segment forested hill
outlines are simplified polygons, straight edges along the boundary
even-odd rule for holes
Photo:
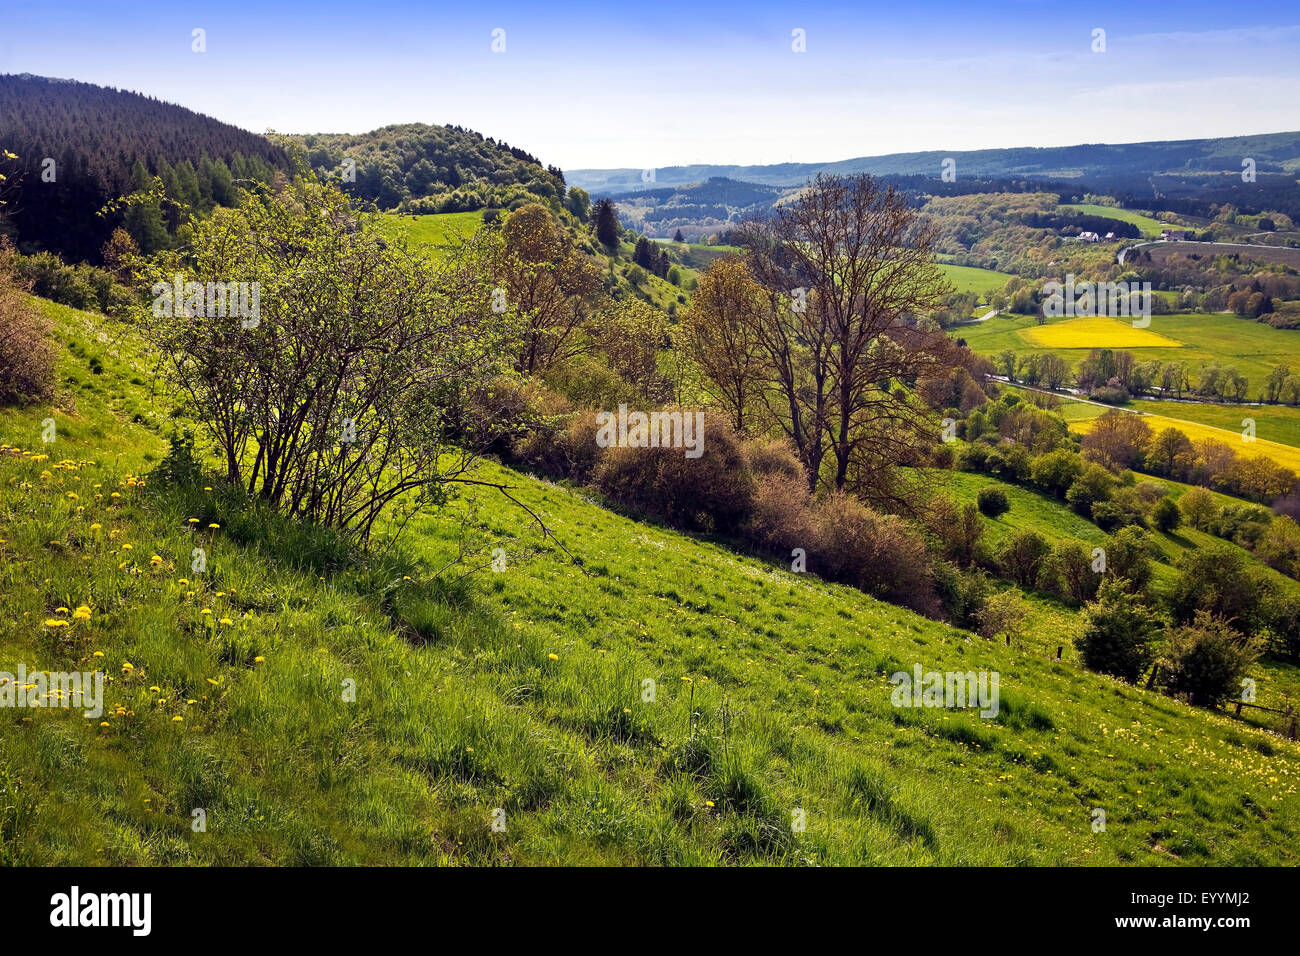
[[[565,175],[556,167],[543,167],[539,160],[524,150],[458,126],[406,124],[389,126],[365,134],[310,134],[293,137],[305,147],[309,163],[323,174],[342,175],[344,189],[387,210],[400,207],[427,213],[470,211],[490,207],[508,208],[513,204],[540,200],[556,207],[565,195]]]
[[[8,205],[14,229],[22,245],[50,249],[74,259],[93,259],[115,224],[97,214],[106,202],[132,191],[132,172],[138,163],[150,173],[173,172],[182,181],[182,194],[193,180],[198,206],[221,202],[233,178],[269,178],[275,168],[287,168],[287,155],[265,137],[181,107],[132,92],[80,82],[23,75],[0,75],[0,147],[18,156],[3,168],[12,192]]]

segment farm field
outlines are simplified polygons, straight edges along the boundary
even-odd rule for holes
[[[938,267],[957,292],[962,293],[972,292],[985,299],[991,293],[1002,290],[1012,275],[1005,273],[976,267],[939,263]]]
[[[1146,330],[1135,330],[1121,320],[1112,320],[1114,327],[1102,326],[1103,332],[1094,339],[1079,337],[1076,344],[1046,346],[1035,344],[1034,334],[1048,334],[1051,327],[1080,320],[1067,318],[1052,320],[1040,327],[1034,317],[1003,314],[978,325],[963,326],[960,334],[974,351],[991,357],[1008,348],[1019,355],[1051,352],[1061,356],[1073,366],[1092,348],[1123,348],[1129,331],[1146,331],[1179,344],[1168,347],[1142,347],[1140,356],[1143,360],[1184,361],[1194,373],[1202,364],[1214,363],[1233,366],[1250,380],[1250,399],[1258,395],[1271,369],[1280,364],[1300,370],[1300,331],[1274,329],[1266,324],[1238,318],[1229,314],[1182,313],[1173,315],[1155,315]]]
[[[1049,349],[1089,349],[1099,347],[1097,343],[1105,343],[1102,347],[1119,349],[1146,348],[1181,348],[1181,343],[1145,328],[1135,328],[1130,320],[1119,320],[1107,317],[1089,316],[1071,318],[1025,329],[1021,334],[1029,344]]]
[[[1094,204],[1061,204],[1058,208],[1072,210],[1088,215],[1110,218],[1137,226],[1145,236],[1160,236],[1162,229],[1171,228],[1171,225],[1132,210]]]
[[[1300,825],[1300,747],[1245,724],[1051,659],[1056,633],[1035,634],[1008,647],[708,542],[617,515],[576,491],[486,464],[480,477],[508,481],[577,560],[531,531],[529,518],[490,489],[469,489],[442,511],[417,517],[397,548],[369,558],[347,555],[320,534],[252,508],[220,486],[176,492],[138,475],[158,461],[172,410],[155,396],[148,359],[126,328],[69,309],[46,307],[56,323],[60,382],[86,400],[55,414],[60,436],[44,461],[34,455],[45,409],[0,413],[0,632],[0,658],[61,667],[101,658],[112,675],[103,727],[58,708],[0,720],[0,775],[6,831],[26,835],[0,844],[7,863],[193,864],[527,863],[1042,864],[1295,863]],[[890,706],[888,675],[920,660],[929,669],[998,670],[1003,685],[998,719]],[[434,576],[469,535],[469,546],[506,549],[508,569],[454,583]],[[1025,516],[1059,533],[1089,533],[1046,499]],[[199,534],[213,556],[200,580],[184,564]],[[1287,676],[1260,669],[1260,694],[1272,700]],[[45,623],[84,603],[90,616],[59,629]],[[1109,807],[1105,837],[1092,833],[1090,807]],[[207,809],[208,833],[191,832],[192,806]],[[343,705],[332,687],[353,679],[356,701]],[[498,806],[510,821],[503,833],[484,823]],[[807,832],[791,833],[791,809],[807,812]],[[1076,612],[1042,607],[1067,623]]]
[[[1153,433],[1168,427],[1177,428],[1193,440],[1212,440],[1226,443],[1239,454],[1249,456],[1262,455],[1300,474],[1300,448],[1257,437],[1253,443],[1244,441],[1241,426],[1235,431],[1162,415],[1143,414]],[[1089,431],[1096,416],[1070,423],[1071,429],[1081,433]],[[1249,417],[1252,409],[1248,407],[1241,409],[1241,418]]]
[[[1154,432],[1170,427],[1177,428],[1193,440],[1212,440],[1226,443],[1241,455],[1262,455],[1300,473],[1300,446],[1281,440],[1281,429],[1272,431],[1275,422],[1286,424],[1286,437],[1291,438],[1300,427],[1296,418],[1285,418],[1274,413],[1292,411],[1269,406],[1216,406],[1143,401],[1121,406],[1120,410],[1135,414],[1141,414]],[[1082,435],[1091,429],[1093,421],[1109,409],[1105,406],[1073,399],[1068,396],[1059,396],[1061,404],[1054,410],[1067,421],[1072,431]],[[1256,441],[1244,442],[1242,419],[1253,418],[1256,424]],[[1197,409],[1201,418],[1213,418],[1222,424],[1214,425],[1182,416],[1187,409]],[[1279,438],[1269,438],[1270,434],[1277,434]]]
[[[1225,430],[1239,436],[1242,429],[1242,418],[1254,418],[1257,438],[1300,448],[1300,408],[1278,405],[1260,405],[1242,406],[1187,402],[1169,402],[1153,400],[1133,400],[1126,407],[1151,414],[1177,418]]]

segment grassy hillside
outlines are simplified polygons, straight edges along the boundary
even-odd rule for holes
[[[1145,237],[1159,236],[1163,229],[1170,228],[1169,224],[1131,210],[1088,203],[1075,203],[1071,204],[1061,204],[1059,208],[1078,212],[1088,215],[1110,218],[1137,226]]]
[[[54,306],[62,388],[55,444],[40,443],[43,408],[0,415],[0,669],[104,669],[111,678],[103,724],[64,710],[5,710],[0,717],[0,852],[7,863],[767,863],[800,864],[1295,863],[1300,816],[1300,748],[1271,734],[1051,659],[1042,637],[1009,648],[706,542],[617,516],[575,491],[489,467],[546,520],[575,561],[531,529],[526,515],[482,488],[415,522],[398,545],[358,558],[323,535],[248,508],[217,482],[182,492],[136,478],[160,457],[173,402],[149,377],[150,361],[120,326]],[[948,710],[891,707],[889,673],[924,669],[998,671],[1002,706],[995,721]],[[462,548],[506,551],[504,571],[435,575]],[[210,555],[206,575],[192,573],[188,556],[199,545]],[[1106,810],[1107,831],[1092,833],[1092,809]],[[197,808],[206,811],[206,832],[192,829]],[[792,829],[795,810],[806,812],[806,831]]]
[[[1003,288],[1012,276],[994,270],[949,264],[939,264],[938,267],[955,291],[961,293],[972,292],[984,297]]]
[[[435,250],[443,250],[452,246],[459,240],[469,237],[483,225],[482,212],[461,212],[413,216],[405,216],[394,214],[383,214],[382,219],[392,230],[394,234],[402,236],[412,244]]]
[[[420,215],[413,217],[394,214],[382,214],[383,226],[397,236],[402,236],[415,247],[423,248],[436,258],[460,240],[470,236],[483,225],[482,212],[463,212]],[[627,275],[631,272],[633,244],[624,242],[619,250],[620,260],[614,264],[616,280],[626,294],[635,295],[666,311],[673,305],[681,306],[688,295],[684,290],[655,275],[647,273],[639,285],[634,286]],[[610,269],[610,257],[598,249],[591,255],[604,272]],[[697,278],[698,274],[689,268],[679,267],[683,275],[683,282],[690,278]],[[669,252],[675,259],[677,253]]]

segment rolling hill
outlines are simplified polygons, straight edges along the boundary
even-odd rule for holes
[[[660,187],[694,184],[716,177],[775,187],[797,187],[821,173],[845,175],[865,172],[874,176],[929,176],[938,180],[943,159],[955,158],[958,176],[984,179],[1023,178],[1084,181],[1101,185],[1118,178],[1130,182],[1136,169],[1240,176],[1242,157],[1255,158],[1258,172],[1294,176],[1300,163],[1300,132],[1284,132],[1251,136],[1106,145],[1094,144],[1063,147],[1025,147],[971,150],[936,150],[862,157],[823,163],[790,163],[752,166],[703,164],[655,168],[655,181]],[[594,193],[616,195],[644,190],[643,169],[575,169],[566,173],[570,182]]]
[[[60,353],[56,409],[0,410],[0,669],[102,667],[111,678],[100,722],[61,709],[6,710],[0,725],[0,852],[8,863],[325,863],[1238,864],[1295,863],[1300,801],[1300,748],[1277,736],[1053,658],[1057,635],[1041,628],[1007,647],[842,588],[607,510],[583,493],[489,465],[483,476],[507,480],[575,557],[536,536],[526,515],[485,489],[471,489],[365,556],[254,507],[212,478],[202,488],[141,476],[158,465],[177,414],[152,381],[153,361],[128,326],[47,303]],[[889,674],[925,668],[999,672],[1002,686],[999,715],[891,707]],[[438,572],[467,542],[505,550],[504,569],[459,580]],[[1080,530],[1043,499],[1031,514],[1067,535]],[[206,576],[188,570],[196,542],[212,555]],[[53,414],[58,441],[41,445],[41,420]],[[1106,809],[1107,830],[1093,832],[1093,809]],[[1044,623],[1073,612],[1044,606]]]

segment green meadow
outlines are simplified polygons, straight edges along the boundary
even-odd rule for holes
[[[482,211],[420,215],[413,218],[392,213],[381,214],[382,221],[397,235],[403,236],[411,245],[424,247],[435,250],[445,250],[451,248],[459,241],[473,235],[483,224]]]
[[[481,477],[507,481],[555,534],[543,539],[528,516],[490,488],[472,488],[359,555],[326,533],[264,512],[212,477],[200,488],[142,476],[161,461],[179,402],[152,378],[153,360],[125,328],[102,318],[46,305],[57,324],[59,408],[0,411],[0,631],[0,670],[101,670],[109,677],[101,719],[58,708],[3,710],[0,722],[0,859],[25,864],[1002,864],[1295,864],[1300,833],[1300,746],[1247,724],[1088,672],[1053,655],[1059,634],[1041,631],[1005,646],[708,541],[621,516],[581,491],[486,464]],[[924,669],[998,672],[1001,709],[994,720],[959,711],[891,706],[889,674]],[[1096,538],[1061,508],[1012,493],[1012,512],[1056,534]],[[974,494],[975,480],[953,475],[956,493]],[[191,570],[196,546],[208,553],[206,573]],[[1064,627],[1078,612],[1043,605]],[[1106,832],[1092,832],[1093,808],[1107,812]],[[45,417],[58,426],[53,444],[40,440]],[[1260,697],[1276,691],[1264,669]]]
[[[1110,218],[1137,226],[1145,237],[1158,237],[1163,229],[1171,228],[1170,224],[1131,210],[1094,204],[1062,204],[1057,208],[1072,210],[1088,215]]]
[[[957,293],[974,293],[983,298],[1004,288],[1011,275],[993,270],[975,267],[941,263],[937,266]]]

